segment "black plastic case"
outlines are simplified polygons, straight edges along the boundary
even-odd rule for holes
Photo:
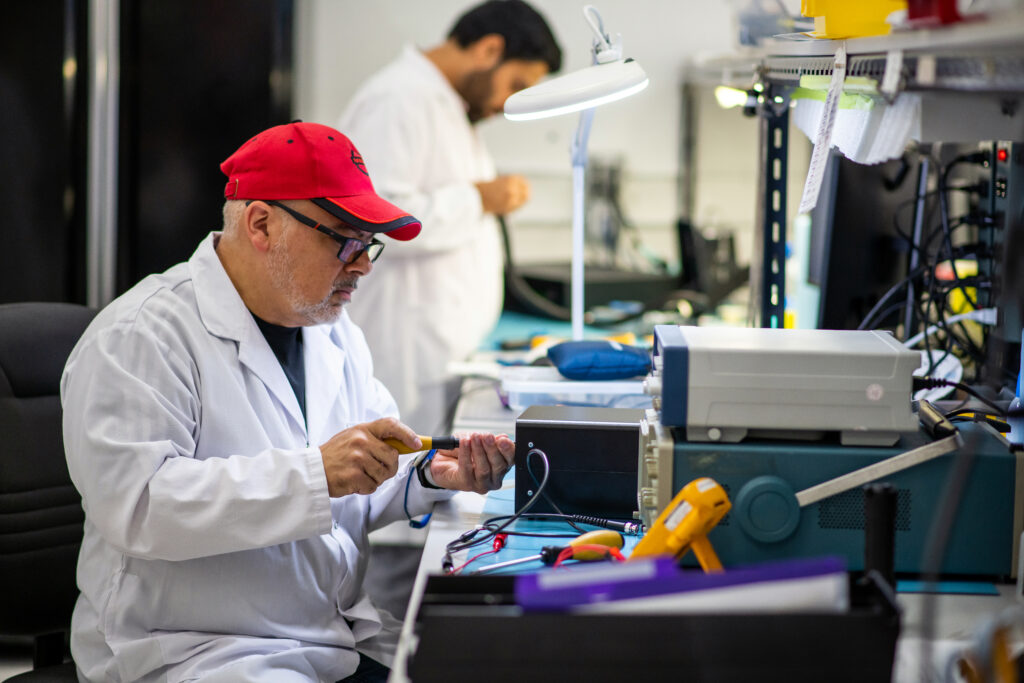
[[[626,682],[675,681],[729,683],[750,683],[754,681],[890,683],[896,644],[900,628],[900,613],[890,587],[873,572],[861,579],[851,578],[851,608],[846,614],[758,614],[643,616],[524,613],[514,600],[514,576],[430,576],[417,616],[418,644],[407,665],[413,683],[465,681],[512,682],[534,681]]]

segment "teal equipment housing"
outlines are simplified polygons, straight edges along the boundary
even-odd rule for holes
[[[698,477],[712,477],[725,488],[734,507],[708,537],[725,567],[777,559],[829,555],[844,555],[851,570],[864,568],[864,513],[863,490],[856,488],[801,508],[797,506],[794,493],[927,443],[928,438],[924,433],[903,436],[894,447],[854,447],[822,442],[749,441],[738,443],[688,442],[680,437],[680,430],[663,430],[661,447],[647,448],[648,458],[642,458],[641,488],[651,468],[671,483],[672,493]],[[1020,537],[1024,464],[1023,453],[1011,453],[1005,440],[987,425],[968,423],[961,425],[963,448],[973,448],[975,458],[946,550],[942,574],[1004,578],[1016,575],[1016,542]],[[903,573],[919,573],[929,531],[940,507],[946,503],[940,498],[956,451],[884,478],[897,489],[894,570]],[[671,446],[664,440],[671,432]]]

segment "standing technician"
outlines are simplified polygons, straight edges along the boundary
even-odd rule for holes
[[[407,240],[419,233],[419,221],[376,195],[358,152],[340,132],[319,124],[293,123],[265,130],[245,143],[220,166],[227,176],[223,230],[205,238],[189,261],[145,279],[101,311],[73,350],[62,378],[64,438],[70,475],[82,496],[86,517],[77,575],[81,593],[73,615],[71,649],[82,681],[334,681],[358,672],[361,681],[385,679],[400,625],[373,606],[363,589],[370,530],[423,511],[455,490],[487,491],[497,488],[512,462],[514,445],[506,436],[464,435],[458,445],[416,465],[384,440],[395,438],[414,450],[422,445],[413,430],[399,421],[393,399],[377,379],[365,339],[343,310],[382,251],[376,232]]]
[[[502,111],[506,98],[561,67],[561,51],[543,17],[523,0],[491,0],[470,9],[458,19],[444,43],[424,51],[408,45],[397,59],[369,79],[356,93],[338,122],[362,152],[380,194],[420,217],[424,229],[416,241],[389,245],[389,259],[374,270],[372,290],[354,302],[348,313],[363,330],[377,360],[379,377],[394,395],[404,420],[419,430],[444,430],[458,383],[445,372],[448,361],[463,359],[476,349],[496,323],[502,306],[503,260],[495,216],[520,208],[530,195],[527,181],[519,175],[500,176],[474,124]]]

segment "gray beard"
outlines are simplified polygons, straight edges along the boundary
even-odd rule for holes
[[[297,266],[293,262],[292,255],[279,243],[268,252],[268,266],[272,284],[276,290],[281,291],[292,310],[303,318],[306,325],[334,324],[341,317],[342,307],[331,303],[331,296],[334,292],[334,287],[321,301],[308,301],[299,289],[292,274]],[[346,283],[342,282],[335,283],[336,287]]]

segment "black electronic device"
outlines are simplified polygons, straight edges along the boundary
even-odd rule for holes
[[[997,395],[1001,388],[1012,390],[1019,370],[1022,308],[1021,289],[1024,246],[1024,153],[1017,141],[990,141],[979,143],[944,142],[922,145],[889,162],[868,166],[856,164],[834,151],[829,156],[817,205],[811,212],[808,281],[821,288],[817,327],[825,329],[886,328],[906,339],[934,325],[920,348],[946,348],[963,362],[965,383],[988,385]],[[979,327],[974,323],[949,324],[948,319],[971,308],[997,308],[996,324]]]
[[[821,289],[817,327],[821,329],[856,329],[878,300],[906,275],[908,246],[895,232],[893,216],[902,203],[904,226],[911,222],[912,213],[908,205],[914,198],[917,167],[902,159],[869,166],[850,161],[834,150],[828,159],[817,204],[810,214],[811,223],[808,281]]]
[[[681,218],[676,224],[681,270],[679,294],[697,307],[707,310],[712,309],[736,289],[749,281],[749,266],[737,263],[734,234],[720,234],[700,229]]]
[[[617,302],[629,302],[629,313],[662,308],[678,288],[680,278],[668,272],[667,264],[642,246],[638,228],[626,218],[619,199],[623,174],[621,160],[603,160],[591,158],[585,174],[588,184],[585,194],[584,242],[586,246],[583,304],[588,309],[604,306]],[[513,264],[509,230],[502,216],[500,220],[505,252],[506,284],[505,309],[567,320],[571,318],[572,278],[572,264],[566,261],[519,265]],[[627,245],[621,238],[628,235],[630,239]]]
[[[587,265],[585,269],[584,303],[586,307],[605,305],[613,301],[638,301],[648,308],[659,308],[678,287],[678,277],[662,273],[641,272],[614,267]],[[517,266],[518,273],[532,289],[549,301],[568,308],[571,302],[571,264],[567,262],[555,262]],[[514,302],[507,302],[514,309]]]
[[[1004,369],[1009,377],[1020,374],[1022,328],[1024,321],[1024,143],[1018,142],[998,141],[993,144],[992,152],[990,200],[995,229],[990,232],[989,240],[993,251],[994,300],[1001,313],[994,332],[1000,343],[989,349],[991,367]]]
[[[515,509],[519,510],[534,496],[545,474],[543,460],[536,456],[527,458],[531,450],[537,449],[545,453],[550,469],[543,496],[530,507],[530,512],[556,512],[552,502],[564,513],[632,520],[637,507],[637,483],[640,422],[645,411],[634,409],[622,409],[582,406],[531,406],[519,416],[516,423],[515,480]]]

